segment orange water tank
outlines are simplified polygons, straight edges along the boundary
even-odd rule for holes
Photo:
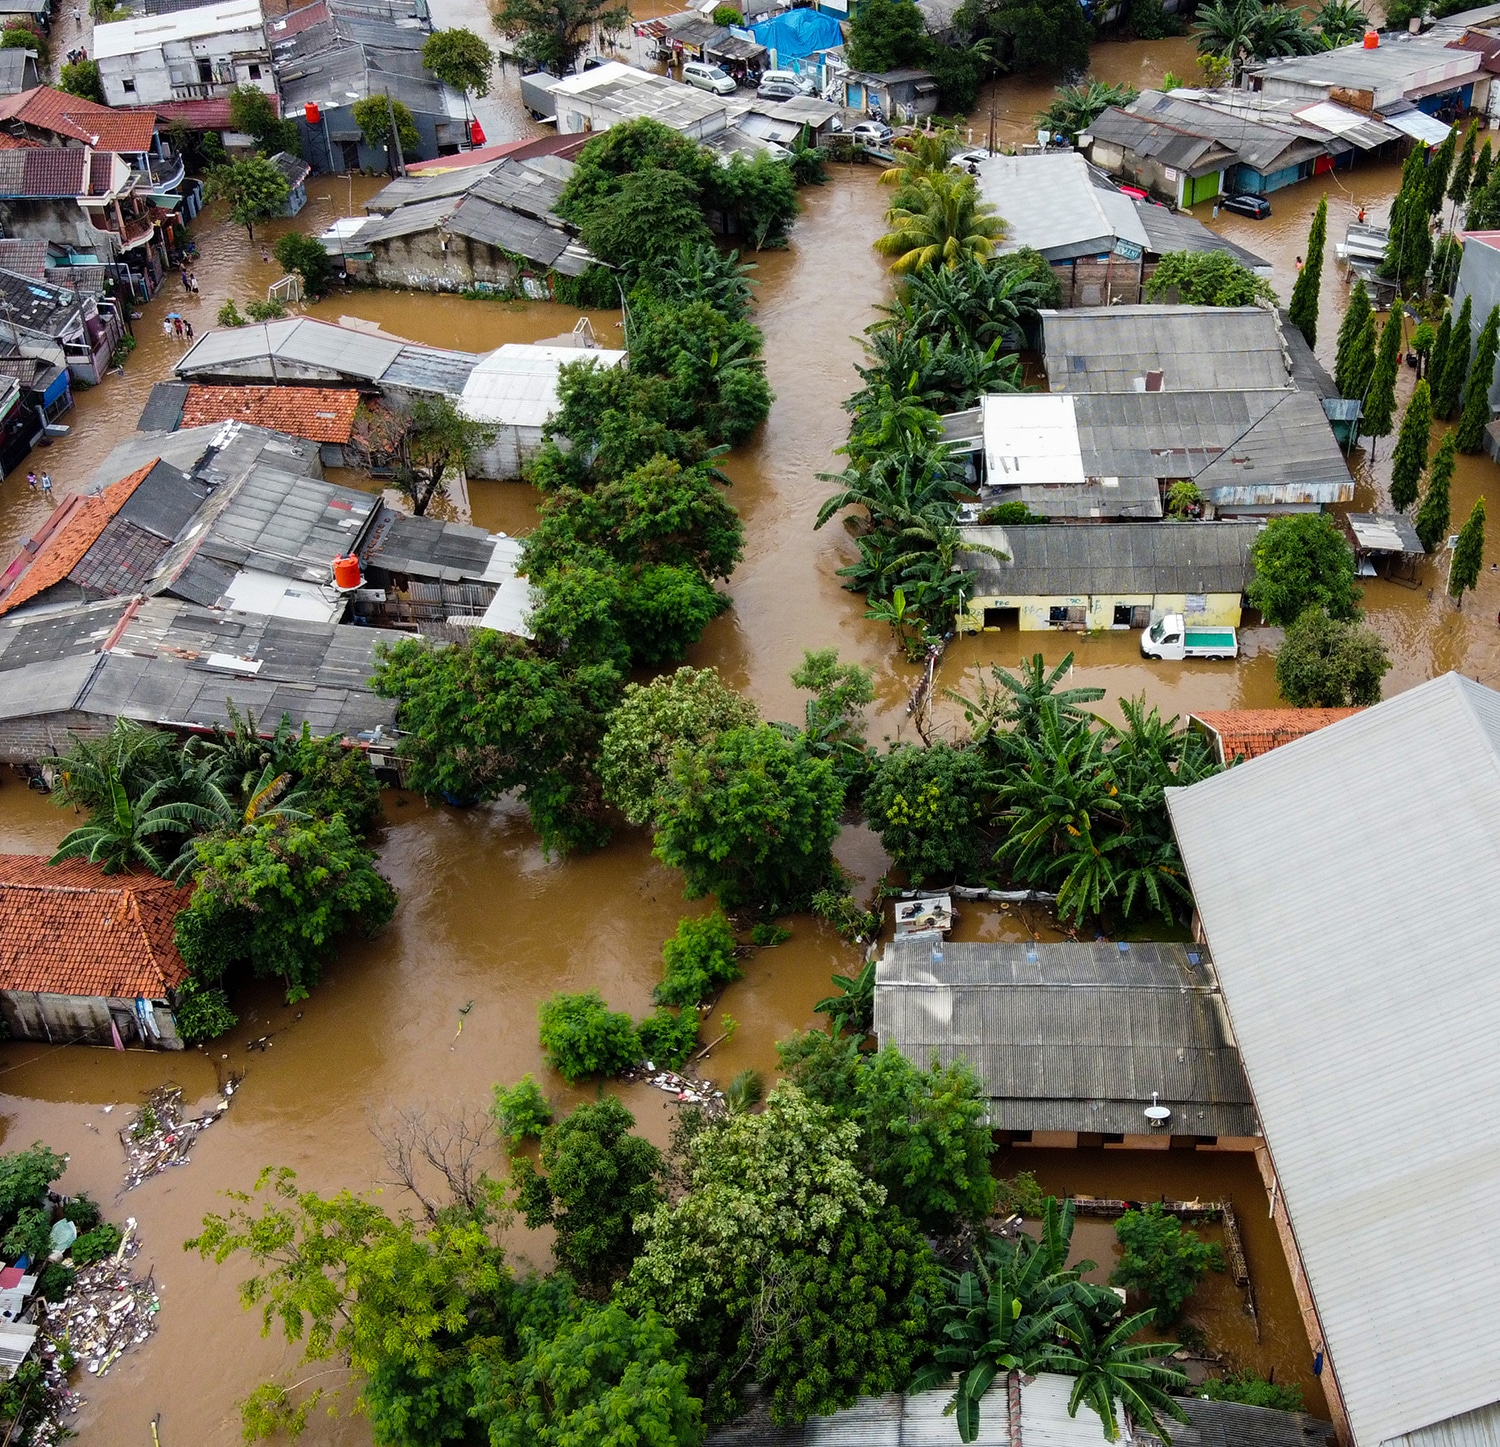
[[[360,587],[362,583],[360,563],[357,555],[337,556],[333,562],[334,585],[341,590],[351,590]]]
[[[1380,42],[1379,33],[1373,29],[1369,29],[1364,33],[1363,44],[1364,48],[1369,49],[1379,48]]]
[[[317,125],[321,119],[320,107],[317,103],[309,101],[305,106],[304,117],[309,125]]]

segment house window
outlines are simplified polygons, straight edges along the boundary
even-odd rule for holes
[[[122,82],[122,88],[125,93],[132,94],[136,92],[136,84],[134,79],[125,78]]]
[[[248,67],[248,74],[250,79],[257,81],[261,79],[262,70],[260,63],[251,63]]]
[[[1101,1144],[1106,1145],[1119,1145],[1124,1143],[1124,1134],[1119,1132],[1108,1132],[1102,1134],[1101,1140]]]
[[[1020,607],[986,607],[983,611],[983,621],[982,625],[984,629],[994,629],[1012,627],[1018,628],[1020,620]]]
[[[1066,624],[1069,620],[1070,609],[1065,606],[1052,606],[1049,610],[1049,622],[1054,625]]]

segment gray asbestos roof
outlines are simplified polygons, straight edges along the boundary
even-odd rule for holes
[[[1166,391],[1237,391],[1289,387],[1292,383],[1289,359],[1276,315],[1265,308],[1156,305],[1126,305],[1042,312],[1045,360],[1050,392],[1131,392],[1148,370],[1163,370]]]
[[[1364,1447],[1405,1440],[1409,1447],[1491,1447],[1500,1432],[1500,1377],[1494,1366],[1494,1302],[1500,1298],[1500,1263],[1490,1215],[1500,1191],[1500,985],[1492,904],[1500,889],[1500,694],[1450,672],[1200,784],[1167,793],[1169,807],[1355,1442]],[[1424,1229],[1413,1220],[1414,1201],[1441,1202],[1441,1229]]]
[[[495,550],[495,540],[482,528],[383,511],[363,556],[367,566],[399,574],[446,581],[475,580],[484,576]]]
[[[231,421],[167,433],[139,433],[127,436],[115,447],[94,474],[91,486],[103,487],[158,458],[186,472],[194,472],[215,485],[236,478],[261,459],[283,471],[320,479],[322,471],[317,444],[284,434]]]
[[[1144,1109],[1153,1103],[1153,1091],[1173,1113],[1168,1134],[1246,1136],[1257,1130],[1248,1087],[1223,1022],[1207,953],[1197,947],[1171,944],[944,943],[940,962],[934,960],[932,938],[919,936],[889,943],[877,969],[875,1029],[881,1044],[894,1044],[916,1064],[964,1059],[977,1071],[989,1100],[992,1129],[1149,1134]]]
[[[1009,563],[982,553],[962,553],[961,562],[974,576],[977,595],[1011,597],[1114,595],[1166,593],[1203,594],[1242,592],[1251,577],[1250,550],[1261,524],[1251,522],[1177,523],[1103,522],[1089,525],[1063,524],[963,528],[963,539],[992,546],[1010,555]]]
[[[176,382],[160,382],[153,385],[147,402],[137,423],[137,431],[173,431],[180,425],[188,391],[188,384]]]
[[[1152,159],[1161,165],[1181,170],[1194,177],[1223,169],[1235,161],[1235,152],[1210,137],[1188,133],[1147,116],[1137,115],[1126,109],[1111,107],[1099,115],[1088,127],[1088,135],[1140,157]]]
[[[1193,252],[1223,251],[1250,270],[1269,276],[1271,269],[1269,262],[1213,231],[1189,214],[1172,210],[1149,202],[1137,200],[1136,206],[1137,215],[1147,235],[1147,250],[1158,255],[1184,251]]]
[[[1262,174],[1272,173],[1327,151],[1327,145],[1297,132],[1294,126],[1283,127],[1169,96],[1149,89],[1128,107],[1128,113],[1148,123],[1159,123],[1180,136],[1183,132],[1210,140],[1227,153]],[[1163,161],[1170,166],[1177,162]]]
[[[1121,239],[1144,247],[1148,239],[1131,199],[1118,191],[1097,186],[1086,160],[1075,151],[1027,156],[991,156],[977,162],[977,184],[984,201],[996,210],[1009,226],[1002,250],[1031,247],[1053,261],[1106,253]]]

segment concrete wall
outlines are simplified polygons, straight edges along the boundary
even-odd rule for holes
[[[301,154],[317,173],[327,174],[346,173],[346,142],[360,169],[381,172],[389,169],[390,159],[383,148],[365,146],[351,105],[323,108],[319,124],[309,125],[304,116],[297,118],[301,139]],[[455,153],[467,140],[464,124],[445,115],[414,111],[413,118],[421,142],[415,152],[402,152],[406,161],[435,159],[438,155]]]
[[[0,762],[15,764],[31,763],[47,756],[65,753],[71,742],[70,735],[98,740],[109,735],[114,722],[112,717],[72,711],[60,711],[55,713],[0,720]]]
[[[459,236],[448,236],[446,248],[437,229],[374,243],[373,258],[364,271],[378,285],[432,291],[460,291],[480,281],[507,288],[515,281],[516,266],[503,251],[486,243]]]
[[[542,445],[542,429],[538,427],[521,427],[507,426],[499,428],[493,445],[478,455],[469,471],[471,477],[494,480],[515,480],[522,476],[524,469]]]
[[[1213,626],[1238,626],[1241,619],[1241,594],[1209,594],[1203,597],[1203,607],[1187,612],[1187,595],[1158,593],[1154,594],[1117,594],[1065,596],[979,595],[966,602],[960,625],[962,631],[981,631],[985,609],[1018,609],[1020,631],[1051,631],[1068,625],[1052,621],[1052,609],[1084,610],[1080,625],[1084,631],[1124,630],[1127,626],[1114,623],[1115,606],[1149,607],[1154,617],[1173,612],[1185,614],[1192,623]]]
[[[108,57],[98,62],[107,105],[155,104],[177,99],[198,99],[227,96],[236,85],[252,85],[269,95],[275,93],[274,75],[263,30],[257,29],[185,40],[176,40],[132,55]],[[197,62],[206,61],[211,67],[211,80],[204,82]],[[252,76],[250,66],[257,65],[260,75]],[[126,90],[127,81],[133,83],[133,89]]]
[[[1459,276],[1452,303],[1455,319],[1465,297],[1472,297],[1472,328],[1469,343],[1471,364],[1478,335],[1491,308],[1500,303],[1500,251],[1476,240],[1465,245]],[[1492,412],[1500,403],[1500,387],[1492,376],[1489,397]]]
[[[147,1008],[155,1030],[142,1026],[133,1000],[110,999],[25,991],[0,991],[0,1012],[11,1038],[40,1040],[55,1044],[74,1043],[100,1045],[112,1045],[111,1023],[112,1019],[124,1045],[178,1051],[184,1048],[171,1010],[165,1001],[148,1002]]]

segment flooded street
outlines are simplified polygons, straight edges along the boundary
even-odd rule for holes
[[[603,852],[564,863],[545,861],[520,807],[503,803],[459,812],[392,792],[380,844],[382,866],[401,894],[399,913],[382,939],[349,945],[310,1000],[289,1009],[271,987],[241,1001],[241,1025],[211,1051],[172,1056],[0,1043],[0,1104],[7,1150],[41,1139],[73,1155],[64,1189],[94,1191],[113,1219],[136,1215],[163,1304],[156,1337],[120,1360],[106,1381],[81,1380],[88,1403],[75,1425],[86,1442],[143,1443],[159,1411],[162,1447],[224,1447],[241,1440],[237,1400],[294,1357],[238,1309],[239,1266],[207,1266],[180,1249],[225,1189],[247,1189],[262,1166],[291,1165],[312,1188],[368,1190],[390,1177],[369,1127],[399,1109],[482,1110],[494,1085],[533,1071],[561,1106],[588,1098],[545,1070],[537,1038],[536,1004],[556,990],[599,988],[614,1008],[644,1014],[660,970],[659,947],[681,916],[705,911],[681,898],[681,876],[654,863],[646,836],[628,830]],[[912,736],[905,704],[917,676],[834,573],[855,551],[841,527],[811,528],[848,421],[840,403],[857,385],[858,338],[886,289],[883,265],[870,248],[889,198],[870,167],[846,167],[803,195],[805,210],[787,250],[752,257],[775,407],[756,441],[724,461],[746,529],[746,556],[729,585],[736,606],[712,624],[688,662],[715,666],[771,718],[800,718],[801,700],[787,678],[807,648],[830,647],[876,671],[872,742]],[[1244,1364],[1305,1374],[1308,1351],[1252,1160],[1215,1153],[1009,1152],[1000,1169],[1035,1169],[1048,1189],[1143,1198],[1231,1195],[1238,1206],[1260,1307],[1260,1343],[1229,1282],[1211,1280],[1189,1313]],[[184,346],[161,335],[161,316],[178,308],[203,332],[227,297],[242,305],[281,274],[260,252],[286,227],[318,231],[383,185],[381,178],[312,178],[308,210],[249,237],[211,212],[197,223],[199,296],[186,301],[174,276],[134,324],[140,343],[123,373],[78,396],[67,437],[33,459],[53,473],[59,497],[87,486]],[[1040,650],[1051,663],[1075,652],[1074,683],[1104,686],[1108,718],[1118,698],[1143,692],[1166,712],[1275,705],[1274,629],[1248,629],[1239,663],[1145,664],[1133,635],[982,634],[960,640],[941,664],[938,687],[966,687],[978,669]],[[701,1030],[711,1041],[731,1016],[740,1028],[705,1065],[721,1083],[746,1065],[773,1072],[776,1040],[811,1024],[832,973],[856,970],[859,954],[814,920],[795,918],[790,942],[756,953]],[[1444,561],[1427,563],[1418,588],[1371,581],[1364,602],[1394,659],[1388,694],[1452,667],[1500,684],[1500,577],[1491,566],[1461,613],[1443,595]],[[425,294],[352,291],[310,309],[319,318],[358,317],[416,341],[477,352],[569,331],[579,313],[546,304],[476,303]],[[117,1200],[123,1110],[166,1079],[207,1098],[228,1071],[247,1073],[228,1113],[195,1146],[192,1162]],[[1371,169],[1278,192],[1269,222],[1204,218],[1271,259],[1285,301],[1313,205],[1327,184],[1332,242],[1358,203],[1389,195],[1395,168]],[[0,770],[0,851],[45,852],[72,826],[72,818]],[[1096,46],[1093,74],[1138,85],[1195,73],[1190,40]],[[522,484],[471,484],[474,520],[495,530],[525,531],[536,509]],[[25,466],[0,483],[0,549],[6,556],[37,528],[47,509],[25,486]],[[968,907],[957,938],[1022,938],[1051,932],[1035,913]],[[1051,87],[1006,79],[996,89],[996,113],[1020,140]],[[867,888],[887,862],[868,830],[849,828],[838,844],[839,859]],[[1485,458],[1461,459],[1453,490],[1455,527],[1500,475]],[[648,1137],[665,1144],[671,1111],[661,1093],[638,1085],[621,1091]],[[318,1447],[369,1443],[367,1423],[315,1413],[303,1440]],[[509,101],[513,72],[477,110],[492,142],[526,128]],[[1318,354],[1330,360],[1344,286],[1329,247]],[[1392,442],[1372,469],[1360,454],[1360,509],[1378,505]],[[516,1230],[515,1261],[545,1264],[547,1238]],[[605,345],[617,339],[617,312],[590,314]],[[1079,1246],[1107,1261],[1093,1222]],[[270,1049],[248,1054],[245,1042],[270,1033]],[[940,709],[938,731],[953,731],[957,711]],[[982,136],[989,99],[970,118]]]

